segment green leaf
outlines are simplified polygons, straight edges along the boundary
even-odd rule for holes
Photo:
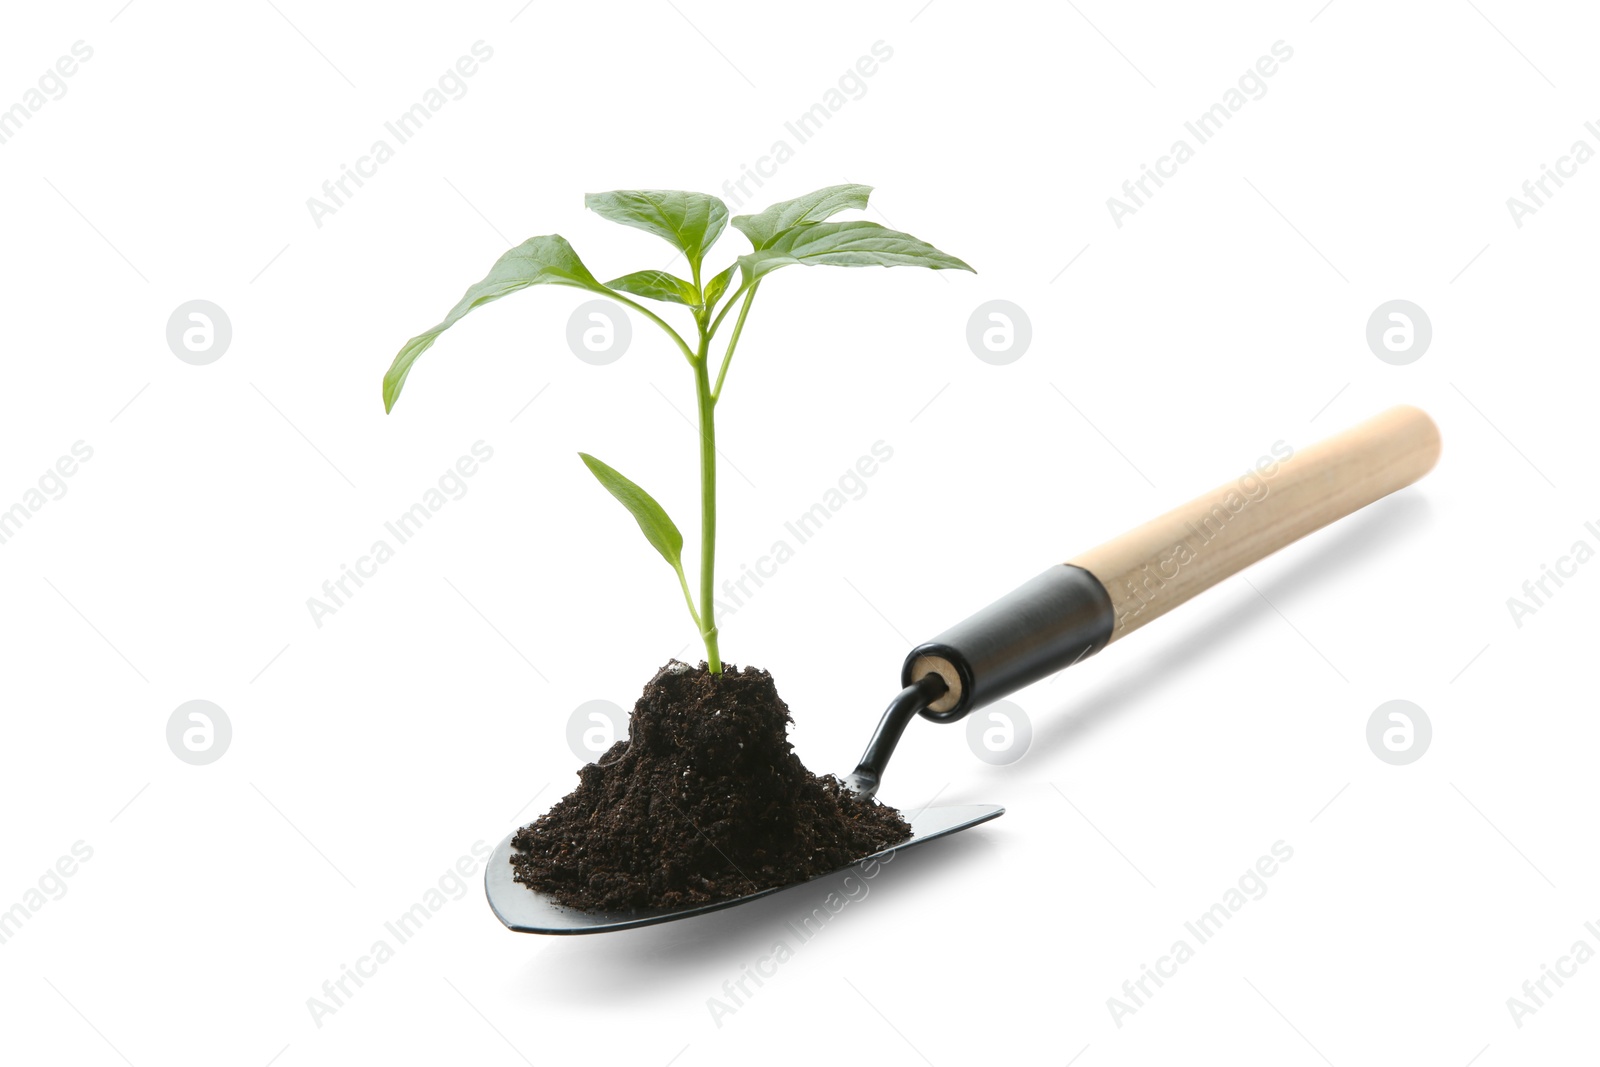
[[[607,192],[586,194],[585,205],[608,220],[641,229],[661,237],[686,254],[691,263],[697,266],[727,226],[728,208],[719,198],[702,193],[666,190],[618,190]]]
[[[692,307],[699,307],[699,300],[692,284],[667,272],[656,270],[643,270],[606,282],[606,288],[652,299],[682,304]]]
[[[439,324],[407,341],[395,358],[383,381],[383,395],[386,412],[391,411],[416,360],[433,345],[438,336],[475,308],[532,285],[555,284],[582,288],[604,293],[608,292],[583,264],[568,242],[559,235],[535,236],[503,254],[483,279],[469,289]]]
[[[846,266],[918,266],[934,269],[973,270],[969,265],[908,234],[886,228],[870,221],[855,220],[843,222],[825,222],[796,226],[779,235],[770,247],[740,257],[738,261],[747,283],[756,281],[772,270],[792,264]]]
[[[799,225],[821,222],[842,210],[866,209],[872,187],[858,184],[846,184],[826,187],[797,198],[775,204],[755,215],[739,216],[731,220],[733,226],[745,234],[756,251],[769,247],[783,233]]]
[[[646,538],[675,570],[681,568],[682,535],[665,511],[646,491],[614,469],[589,454],[579,453],[583,462],[606,489],[632,514]]]
[[[704,308],[712,309],[726,290],[739,264],[734,263],[711,279],[704,287]]]

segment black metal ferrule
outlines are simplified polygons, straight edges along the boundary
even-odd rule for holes
[[[1062,563],[1049,569],[935,638],[913,649],[903,665],[902,685],[913,684],[916,660],[927,655],[944,659],[954,667],[961,683],[958,703],[944,711],[922,710],[921,715],[934,722],[953,722],[978,708],[1070,666],[1105,647],[1112,634],[1115,617],[1111,599],[1099,580],[1082,568]]]

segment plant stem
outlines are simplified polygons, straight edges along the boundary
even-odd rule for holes
[[[660,327],[675,343],[684,357],[692,364],[696,358],[683,339],[671,325],[647,308],[619,293],[609,289],[602,289],[603,293],[610,298],[636,310]]]
[[[719,400],[725,378],[749,311],[752,302],[759,285],[758,281],[748,290],[731,335],[712,393],[713,404]]]
[[[716,460],[714,418],[714,400],[712,396],[708,367],[710,334],[702,328],[700,334],[698,356],[693,362],[696,384],[698,417],[700,432],[701,501],[702,523],[700,585],[701,605],[698,621],[707,653],[708,670],[713,674],[721,674],[722,668],[718,646],[714,599],[714,572],[716,516]]]
[[[681,562],[674,567],[689,611],[698,630],[700,626],[700,616],[696,609],[694,600],[687,583]]]
[[[740,296],[745,294],[756,283],[745,282],[727,299],[711,324],[708,331],[709,335],[715,335],[721,324]]]

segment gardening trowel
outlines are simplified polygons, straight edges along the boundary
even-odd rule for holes
[[[843,780],[866,797],[875,795],[888,760],[905,728],[915,716],[946,724],[1096,653],[1247,566],[1310,533],[1416,481],[1433,467],[1441,448],[1437,427],[1421,409],[1398,405],[1338,435],[1297,451],[1281,445],[1234,480],[1067,562],[1052,567],[1004,597],[909,653],[902,668],[903,691],[891,702],[856,769]],[[486,889],[491,908],[513,931],[552,934],[593,933],[649,925],[723,909],[793,887],[777,887],[706,905],[625,913],[593,913],[564,907],[512,879],[512,834],[497,846],[486,868]],[[988,805],[929,806],[908,816],[913,836],[872,856],[877,859],[998,817],[1005,809]]]

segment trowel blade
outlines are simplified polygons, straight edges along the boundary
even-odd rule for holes
[[[807,883],[776,887],[719,902],[676,909],[658,909],[629,912],[587,912],[559,905],[553,899],[514,881],[511,862],[513,831],[495,848],[488,862],[484,885],[491,909],[504,925],[516,932],[561,935],[599,933],[647,926],[718,911],[803,885]],[[945,805],[928,807],[910,816],[912,837],[863,859],[878,859],[991,820],[1004,813],[1004,807],[989,805]],[[824,878],[857,865],[853,863],[817,877]]]

